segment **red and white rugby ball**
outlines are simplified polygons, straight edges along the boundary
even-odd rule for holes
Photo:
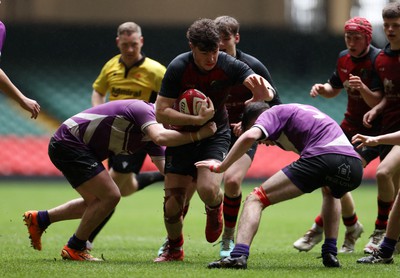
[[[203,93],[200,91],[196,89],[188,89],[180,95],[178,99],[177,98],[176,108],[179,112],[191,115],[198,115],[200,109],[202,104],[206,99],[207,101],[207,96]],[[208,101],[207,103],[207,108],[208,106]]]

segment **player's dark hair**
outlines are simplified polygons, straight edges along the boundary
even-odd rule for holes
[[[188,29],[187,34],[187,38],[191,44],[201,50],[206,52],[215,51],[219,46],[220,38],[218,29],[214,21],[210,19],[203,18],[195,21]]]
[[[255,121],[261,113],[270,108],[269,104],[265,102],[251,102],[245,106],[242,118],[242,129],[243,131],[247,130],[253,125]]]
[[[400,3],[398,2],[392,2],[390,3],[389,3],[383,8],[382,13],[382,17],[385,18],[391,19],[398,18],[400,17]]]
[[[225,16],[220,16],[214,19],[220,33],[222,33],[223,36],[226,36],[235,35],[239,33],[240,25],[238,21],[234,18],[233,17],[224,15]]]

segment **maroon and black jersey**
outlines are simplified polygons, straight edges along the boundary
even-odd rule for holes
[[[381,133],[384,134],[394,132],[400,130],[400,50],[395,51],[390,49],[389,43],[379,54],[376,59],[375,68],[380,78],[382,89],[387,100],[387,102],[384,108],[382,115],[382,128]]]
[[[229,128],[228,115],[225,104],[233,85],[242,84],[246,78],[255,72],[249,66],[235,58],[223,52],[219,53],[216,66],[211,70],[207,72],[200,71],[194,62],[192,52],[186,52],[176,57],[168,66],[162,82],[161,89],[159,95],[164,97],[176,99],[187,89],[198,89],[210,98],[214,104],[215,114],[213,119],[216,123],[218,130]]]
[[[380,83],[379,78],[374,68],[374,62],[380,50],[371,45],[368,54],[360,58],[352,57],[347,50],[340,52],[335,70],[328,82],[336,89],[345,89],[347,93],[348,97],[347,109],[344,115],[344,119],[341,123],[341,127],[348,137],[351,137],[357,133],[369,135],[375,135],[379,134],[380,128],[380,118],[375,120],[372,124],[373,128],[367,128],[363,126],[363,115],[371,109],[364,100],[358,90],[349,87],[349,78],[350,74],[360,77],[362,81],[370,90],[374,91],[380,89]]]
[[[242,84],[235,84],[231,89],[225,104],[228,111],[230,123],[237,123],[241,121],[241,117],[244,109],[244,102],[252,97],[252,92],[246,87]],[[259,60],[254,57],[239,50],[237,50],[236,57],[239,60],[245,63],[257,74],[265,78],[271,85],[274,89],[276,93],[273,99],[269,102],[268,102],[270,106],[282,103],[279,97],[277,89],[268,70]]]

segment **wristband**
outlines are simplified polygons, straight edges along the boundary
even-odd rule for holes
[[[192,143],[196,142],[195,141],[192,135],[192,132],[189,132],[190,138]]]
[[[216,173],[220,173],[220,165],[216,166],[212,165],[211,164],[209,168],[210,170],[211,171]]]

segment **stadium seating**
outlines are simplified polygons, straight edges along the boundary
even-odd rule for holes
[[[49,129],[43,128],[40,118],[36,120],[30,120],[27,114],[23,114],[8,102],[5,96],[0,95],[0,108],[3,113],[0,119],[0,147],[2,151],[2,166],[0,170],[0,176],[13,176],[18,175],[33,176],[60,176],[59,171],[52,165],[47,156],[47,146],[50,133]],[[41,105],[42,111],[51,116],[60,123],[67,118],[76,113],[91,106],[90,102],[91,84],[97,73],[97,69],[89,68],[81,68],[77,70],[69,70],[65,68],[58,72],[51,72],[51,65],[35,71],[29,68],[13,72],[15,80],[20,80],[18,86],[31,97],[37,100]],[[310,87],[316,82],[323,82],[327,77],[317,80],[288,78],[279,74],[275,74],[274,79],[280,93],[283,103],[294,102],[311,104],[319,108],[337,121],[342,121],[346,101],[345,94],[339,95],[337,99],[311,98],[309,94]],[[270,148],[260,147],[253,164],[248,174],[249,178],[261,179],[271,175],[296,158],[296,154],[289,154],[276,148]],[[149,159],[145,163],[143,170],[154,170],[155,168]],[[370,170],[366,174],[367,179],[374,179],[374,171]],[[275,161],[265,168],[265,161],[269,161],[273,156]]]
[[[17,104],[10,100],[2,94],[0,94],[0,109],[1,113],[0,122],[0,136],[12,134],[17,136],[34,135],[41,135],[46,133],[45,129],[33,121],[27,121],[27,117],[29,119],[30,115],[27,111],[26,114],[21,114],[21,111],[16,109]]]
[[[43,64],[39,69],[32,65],[25,68],[19,68],[11,71],[13,75],[16,85],[25,93],[30,97],[38,101],[45,112],[61,122],[73,115],[92,106],[90,98],[92,90],[92,83],[96,76],[92,69],[87,67],[83,67],[78,70],[67,67],[59,66],[56,72],[51,64]]]

